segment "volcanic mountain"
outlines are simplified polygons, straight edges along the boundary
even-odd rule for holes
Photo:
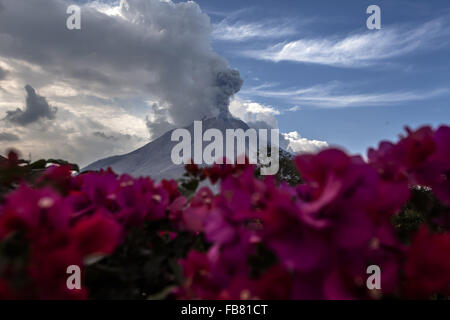
[[[184,165],[175,165],[171,158],[172,148],[180,142],[176,141],[171,141],[171,137],[173,130],[167,132],[155,140],[132,152],[122,155],[114,156],[99,160],[82,169],[83,171],[104,169],[111,167],[116,173],[121,174],[126,173],[136,177],[139,176],[150,176],[157,181],[163,179],[173,179],[180,178],[184,171]],[[216,117],[206,119],[202,121],[203,132],[211,128],[219,129],[225,137],[225,129],[241,129],[246,130],[250,128],[246,123],[227,114],[223,114]],[[194,124],[185,128],[191,133],[192,138],[194,135]],[[192,151],[193,149],[193,139],[192,140]]]

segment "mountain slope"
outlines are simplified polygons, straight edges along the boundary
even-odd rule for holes
[[[83,171],[105,169],[110,167],[118,174],[127,173],[133,176],[151,176],[154,180],[169,179],[175,179],[181,177],[184,171],[184,165],[174,165],[171,159],[171,153],[174,146],[180,142],[171,142],[171,137],[173,129],[155,140],[136,150],[128,154],[110,157],[96,161],[83,169]],[[203,120],[203,132],[210,128],[215,128],[220,130],[225,135],[225,129],[241,129],[246,130],[250,127],[242,121],[234,118],[228,115],[221,115],[216,117]],[[192,124],[185,128],[191,133],[192,139],[192,151],[193,147],[194,125]]]

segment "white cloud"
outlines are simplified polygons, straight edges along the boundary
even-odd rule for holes
[[[338,82],[331,82],[331,83],[312,86],[304,88],[284,89],[276,89],[267,85],[263,88],[260,87],[248,88],[242,91],[240,95],[250,98],[254,97],[277,98],[289,103],[298,105],[289,109],[288,111],[295,111],[299,110],[300,106],[311,106],[323,108],[354,107],[376,106],[389,105],[412,101],[419,101],[450,94],[450,88],[443,88],[426,91],[401,91],[378,93],[345,93],[348,89],[348,85],[344,85]]]
[[[301,110],[301,107],[299,106],[294,106],[290,108],[289,107],[288,111],[293,112]]]
[[[226,41],[245,41],[251,39],[274,39],[295,34],[296,30],[292,22],[269,21],[261,22],[249,22],[237,21],[233,22],[225,19],[214,25],[214,29],[212,35],[214,39]]]
[[[301,137],[298,132],[294,131],[287,133],[283,133],[281,134],[287,143],[287,151],[299,154],[300,153],[314,153],[329,146],[327,142],[323,141],[315,140],[311,140]]]
[[[258,59],[277,62],[282,61],[289,61],[345,67],[365,67],[389,58],[396,57],[421,49],[429,49],[442,44],[441,40],[447,40],[450,33],[450,29],[444,19],[439,19],[427,23],[415,28],[399,27],[389,27],[376,31],[367,31],[356,34],[349,35],[343,38],[333,37],[312,38],[280,43],[262,50],[248,50],[243,52],[244,55]]]
[[[265,105],[249,100],[242,100],[238,98],[234,98],[230,104],[230,111],[234,116],[243,120],[251,127],[256,128],[278,128],[278,122],[275,116],[282,113],[272,106]],[[298,132],[294,131],[295,132],[283,133],[280,134],[280,147],[292,153],[313,153],[323,148],[328,147],[328,142],[316,140],[311,140],[301,137]]]
[[[231,100],[230,106],[230,113],[234,116],[242,120],[251,126],[256,127],[263,127],[278,128],[278,122],[275,116],[281,114],[278,110],[271,106],[261,104],[253,101],[247,100],[242,100],[236,97]]]
[[[116,0],[116,1],[111,2],[108,4],[103,2],[97,1],[93,1],[91,2],[86,4],[87,7],[89,7],[93,8],[98,11],[109,16],[115,16],[124,18],[123,17],[122,12],[120,4],[120,0]]]

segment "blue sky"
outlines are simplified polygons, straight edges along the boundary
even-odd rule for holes
[[[286,111],[277,116],[279,127],[284,131],[299,131],[303,137],[321,140],[344,147],[353,152],[364,153],[367,147],[375,145],[382,139],[396,139],[405,125],[416,127],[427,124],[435,126],[450,123],[450,65],[448,61],[450,54],[449,40],[450,4],[446,1],[367,1],[357,0],[335,1],[329,0],[307,1],[222,1],[198,0],[198,4],[206,11],[217,28],[224,25],[238,27],[242,30],[256,30],[254,35],[263,32],[257,36],[245,38],[239,41],[222,37],[213,41],[213,48],[228,60],[232,67],[239,69],[245,81],[240,97]],[[381,58],[372,57],[361,63],[358,58],[370,50],[356,50],[344,66],[325,61],[318,63],[308,58],[297,61],[282,60],[276,61],[257,59],[244,53],[252,50],[261,51],[273,45],[307,39],[315,44],[330,40],[320,48],[332,51],[331,44],[351,36],[360,37],[379,32],[392,32],[392,42],[388,39],[380,45],[375,37],[373,43],[387,57]],[[274,94],[280,91],[293,91],[314,87],[330,98],[324,106],[287,95]],[[366,26],[366,8],[373,3],[379,5],[382,11],[382,30],[368,30]],[[412,38],[399,45],[395,41],[406,37]],[[342,103],[333,103],[335,97],[344,97]],[[285,112],[296,105],[299,110],[294,112]],[[274,91],[270,98],[263,91]],[[254,87],[264,86],[256,92]]]

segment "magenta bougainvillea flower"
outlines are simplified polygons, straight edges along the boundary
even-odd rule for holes
[[[435,130],[427,126],[414,131],[409,129],[397,143],[381,142],[377,149],[370,149],[366,160],[358,156],[351,156],[338,149],[328,149],[315,154],[298,155],[294,160],[303,182],[293,187],[272,177],[255,177],[255,166],[218,164],[205,169],[191,163],[186,167],[188,177],[210,183],[189,194],[182,192],[183,186],[170,179],[156,183],[150,178],[115,174],[111,169],[74,175],[70,165],[50,166],[32,182],[16,177],[9,182],[15,189],[5,194],[0,203],[0,245],[6,245],[13,240],[24,248],[20,263],[6,261],[0,265],[0,299],[82,299],[89,298],[89,286],[79,290],[69,290],[66,285],[68,265],[77,265],[83,270],[103,257],[114,254],[132,232],[151,223],[155,238],[144,244],[143,254],[183,241],[184,254],[179,262],[183,277],[172,292],[173,297],[184,299],[341,299],[420,298],[450,294],[450,235],[443,222],[414,231],[411,243],[400,240],[393,222],[412,195],[411,187],[424,187],[432,191],[443,211],[448,214],[450,202],[450,127],[443,126]],[[376,265],[381,269],[381,290],[372,290],[366,286],[367,266]],[[15,153],[0,163],[0,171],[20,168],[21,163]]]
[[[450,250],[450,234],[431,234],[424,225],[418,232],[415,237],[412,245],[409,251],[405,268],[406,280],[406,296],[412,298],[425,298],[435,293],[450,294],[450,257],[448,253]]]
[[[36,190],[24,185],[23,185],[15,191],[9,194],[6,198],[6,202],[2,209],[2,213],[0,216],[0,239],[3,239],[13,232],[23,231],[30,240],[40,239],[43,235],[55,232],[66,232],[69,227],[69,221],[71,212],[71,208],[65,204],[62,198],[56,191],[47,188]]]

